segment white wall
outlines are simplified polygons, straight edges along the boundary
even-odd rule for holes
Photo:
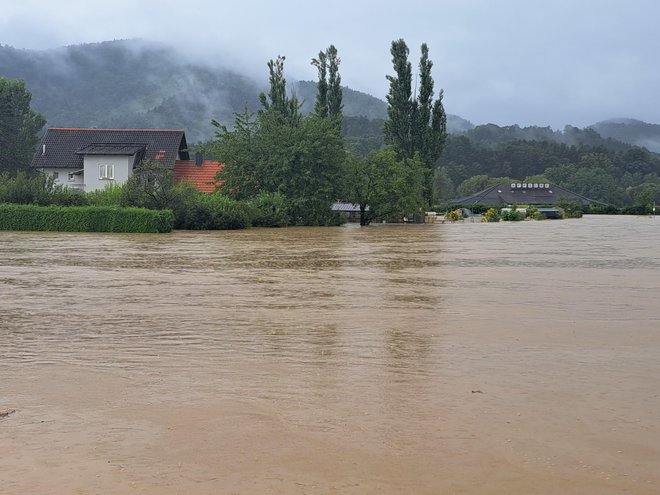
[[[77,170],[72,168],[45,168],[40,170],[47,175],[53,177],[57,173],[58,177],[53,181],[57,185],[61,185],[78,189],[82,189],[84,185],[83,174],[73,175],[72,180],[69,180],[69,174]]]
[[[135,156],[99,155],[86,155],[84,158],[84,189],[86,192],[103,189],[110,183],[119,184],[125,183],[132,174],[133,165],[135,160]],[[99,178],[99,164],[114,165],[114,180],[102,179]]]

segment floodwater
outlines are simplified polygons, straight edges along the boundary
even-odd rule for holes
[[[660,494],[660,221],[643,217],[587,217],[577,220],[490,224],[264,229],[230,232],[177,232],[165,235],[126,235],[0,232],[0,494],[13,494],[555,494]]]

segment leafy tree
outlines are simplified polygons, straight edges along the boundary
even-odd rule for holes
[[[212,124],[217,127],[216,136],[216,141],[206,146],[207,151],[226,165],[218,174],[218,179],[224,182],[220,187],[220,191],[237,199],[244,199],[253,197],[263,189],[268,190],[272,189],[274,185],[265,183],[271,176],[268,169],[270,163],[266,160],[268,144],[262,136],[263,132],[259,122],[255,121],[255,116],[245,108],[243,113],[235,113],[234,128],[231,130],[213,119]],[[272,137],[268,133],[266,137]]]
[[[455,194],[455,186],[448,173],[446,167],[442,167],[435,170],[434,185],[434,199],[436,203],[453,198]]]
[[[546,177],[547,176],[540,174],[536,174],[538,175],[531,175],[524,178],[522,182],[525,183],[543,183],[543,184],[552,182]]]
[[[660,183],[651,183],[647,182],[634,187],[628,188],[627,192],[632,199],[635,206],[645,206],[651,209],[654,202],[660,202]]]
[[[42,115],[30,109],[31,95],[26,89],[23,81],[10,80],[0,76],[0,170],[10,171],[27,168],[35,151],[35,146],[38,140],[37,133],[46,123]]]
[[[259,96],[263,107],[256,117],[245,110],[243,114],[236,114],[234,129],[230,130],[216,122],[216,141],[212,148],[213,154],[226,165],[218,176],[224,182],[220,191],[237,199],[252,199],[262,193],[282,194],[288,204],[291,221],[297,224],[314,225],[335,223],[335,217],[330,208],[331,204],[339,195],[341,183],[342,163],[344,159],[343,141],[336,120],[313,114],[304,116],[299,113],[297,99],[286,97],[283,70],[284,57],[278,57],[277,61],[269,63],[271,89],[267,98],[263,93]]]
[[[404,40],[400,39],[392,42],[391,49],[392,59],[395,76],[388,75],[387,79],[390,83],[390,89],[387,96],[389,120],[385,121],[384,130],[385,142],[392,145],[400,159],[411,159],[418,153],[424,168],[424,196],[428,206],[433,200],[433,173],[437,160],[441,156],[447,136],[446,115],[442,104],[443,92],[439,92],[438,98],[434,101],[434,82],[431,75],[432,63],[428,57],[428,47],[425,43],[421,45],[421,55],[419,65],[419,73],[420,89],[418,94],[414,95],[412,89],[412,65],[408,60],[409,50]]]
[[[121,206],[141,207],[152,209],[162,209],[171,208],[174,200],[174,195],[173,190],[174,184],[174,180],[172,171],[156,161],[144,160],[135,168],[132,175],[123,186],[121,193]]]
[[[477,175],[463,181],[458,187],[457,192],[462,196],[466,196],[483,190],[500,183],[510,183],[515,180],[508,177],[490,177],[487,175]]]
[[[260,103],[263,108],[260,112],[270,112],[282,118],[287,118],[295,122],[299,117],[299,110],[300,106],[296,97],[289,98],[286,93],[286,80],[284,77],[284,66],[285,56],[278,56],[276,60],[270,60],[267,65],[269,69],[269,77],[270,89],[267,97],[262,91],[259,95],[259,99]]]
[[[398,159],[395,152],[391,150],[370,153],[366,158],[351,154],[345,162],[345,199],[360,206],[360,225],[368,225],[374,220],[396,216],[400,217],[406,214],[419,211],[424,205],[422,184],[420,179],[423,173],[422,163],[418,159],[406,160]]]

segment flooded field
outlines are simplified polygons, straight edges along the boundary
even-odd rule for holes
[[[487,224],[305,228],[155,235],[125,235],[0,232],[0,494],[529,494],[658,494],[660,488],[660,219],[624,217],[586,217],[580,220]]]

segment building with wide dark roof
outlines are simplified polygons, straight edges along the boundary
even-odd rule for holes
[[[184,130],[93,129],[87,128],[48,128],[31,163],[31,167],[40,170],[53,177],[57,183],[76,189],[87,191],[102,189],[109,183],[122,184],[132,175],[134,167],[144,160],[159,162],[165,168],[174,169],[177,160],[189,160]]]
[[[525,183],[515,182],[513,183],[500,183],[471,195],[452,200],[451,203],[464,206],[473,205],[498,206],[509,205],[556,205],[563,200],[570,200],[586,206],[597,202],[579,194],[569,191],[552,183]]]

